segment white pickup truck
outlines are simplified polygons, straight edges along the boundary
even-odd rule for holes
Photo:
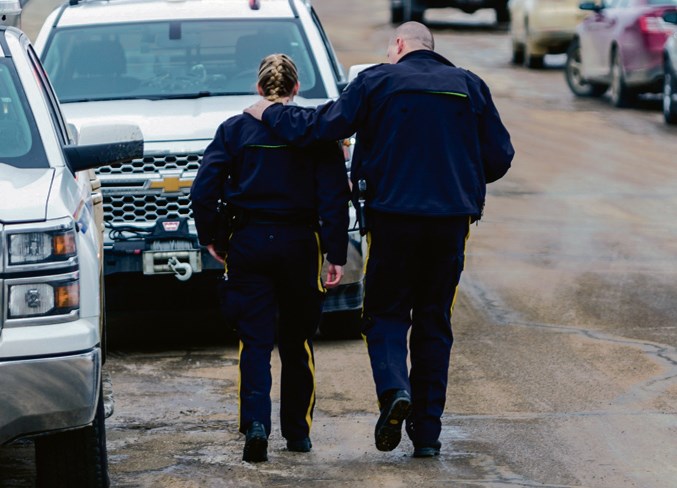
[[[108,486],[102,370],[105,359],[101,245],[101,222],[97,223],[95,205],[89,170],[100,165],[126,161],[140,157],[143,151],[143,141],[139,126],[124,124],[88,125],[77,130],[65,123],[59,104],[40,62],[27,37],[13,25],[20,10],[19,0],[0,0],[0,446],[25,437],[35,437],[38,486],[89,487]]]

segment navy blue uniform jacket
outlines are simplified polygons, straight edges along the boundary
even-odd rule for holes
[[[351,177],[354,183],[359,179],[367,180],[367,206],[380,211],[412,215],[481,217],[486,193],[486,184],[502,177],[509,169],[514,153],[509,134],[501,121],[486,84],[475,74],[457,67],[434,51],[418,50],[407,54],[395,64],[382,64],[364,70],[348,86],[338,99],[312,110],[275,104],[264,111],[263,121],[290,143],[302,145],[324,140],[335,140],[357,134]]]
[[[314,214],[321,221],[320,236],[323,249],[330,263],[341,265],[346,264],[349,219],[348,210],[349,193],[347,176],[341,150],[336,142],[317,143],[303,149],[292,147],[274,135],[269,128],[249,115],[240,115],[229,119],[220,125],[214,138],[205,151],[201,165],[191,190],[192,207],[200,244],[207,245],[214,241],[218,218],[217,201],[222,198],[238,208],[282,215]]]

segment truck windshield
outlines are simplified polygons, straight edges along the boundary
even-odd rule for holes
[[[13,67],[8,59],[0,58],[0,162],[22,168],[30,168],[49,167],[37,128]]]
[[[153,99],[250,94],[255,94],[258,68],[263,56],[274,53],[284,53],[292,57],[298,68],[301,87],[300,95],[307,98],[326,98],[326,90],[322,83],[315,61],[309,50],[307,41],[296,21],[292,19],[255,21],[231,20],[184,20],[93,26],[68,27],[56,31],[43,53],[43,62],[61,102],[89,101],[144,98]]]

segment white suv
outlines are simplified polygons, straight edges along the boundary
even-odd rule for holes
[[[27,436],[35,436],[38,485],[43,486],[108,487],[102,369],[105,360],[100,229],[96,220],[96,204],[88,170],[98,165],[126,161],[142,155],[143,143],[139,129],[131,125],[84,125],[77,131],[65,123],[59,104],[42,66],[27,37],[18,29],[2,25],[15,22],[7,13],[19,14],[19,1],[2,0],[0,4],[0,446]]]
[[[97,170],[102,183],[106,224],[110,228],[105,243],[105,275],[174,275],[180,280],[188,280],[200,272],[222,273],[222,266],[199,247],[190,209],[189,193],[205,148],[224,119],[240,113],[259,98],[255,87],[258,65],[264,56],[278,51],[292,56],[299,70],[301,89],[298,104],[316,105],[336,97],[348,82],[317,16],[307,0],[85,0],[74,0],[58,8],[46,19],[35,45],[53,82],[68,120],[78,126],[91,120],[125,119],[141,126],[145,141],[145,156],[128,164],[113,165]],[[352,231],[343,285],[327,294],[322,333],[354,331],[361,310],[363,245],[359,232]],[[346,147],[347,160],[351,151]]]

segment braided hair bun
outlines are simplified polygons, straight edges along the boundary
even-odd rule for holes
[[[293,95],[294,90],[298,82],[298,73],[295,65],[291,58],[284,54],[271,54],[263,59],[260,65],[258,75],[258,85],[263,92],[264,98],[271,101],[276,101],[281,98]]]

